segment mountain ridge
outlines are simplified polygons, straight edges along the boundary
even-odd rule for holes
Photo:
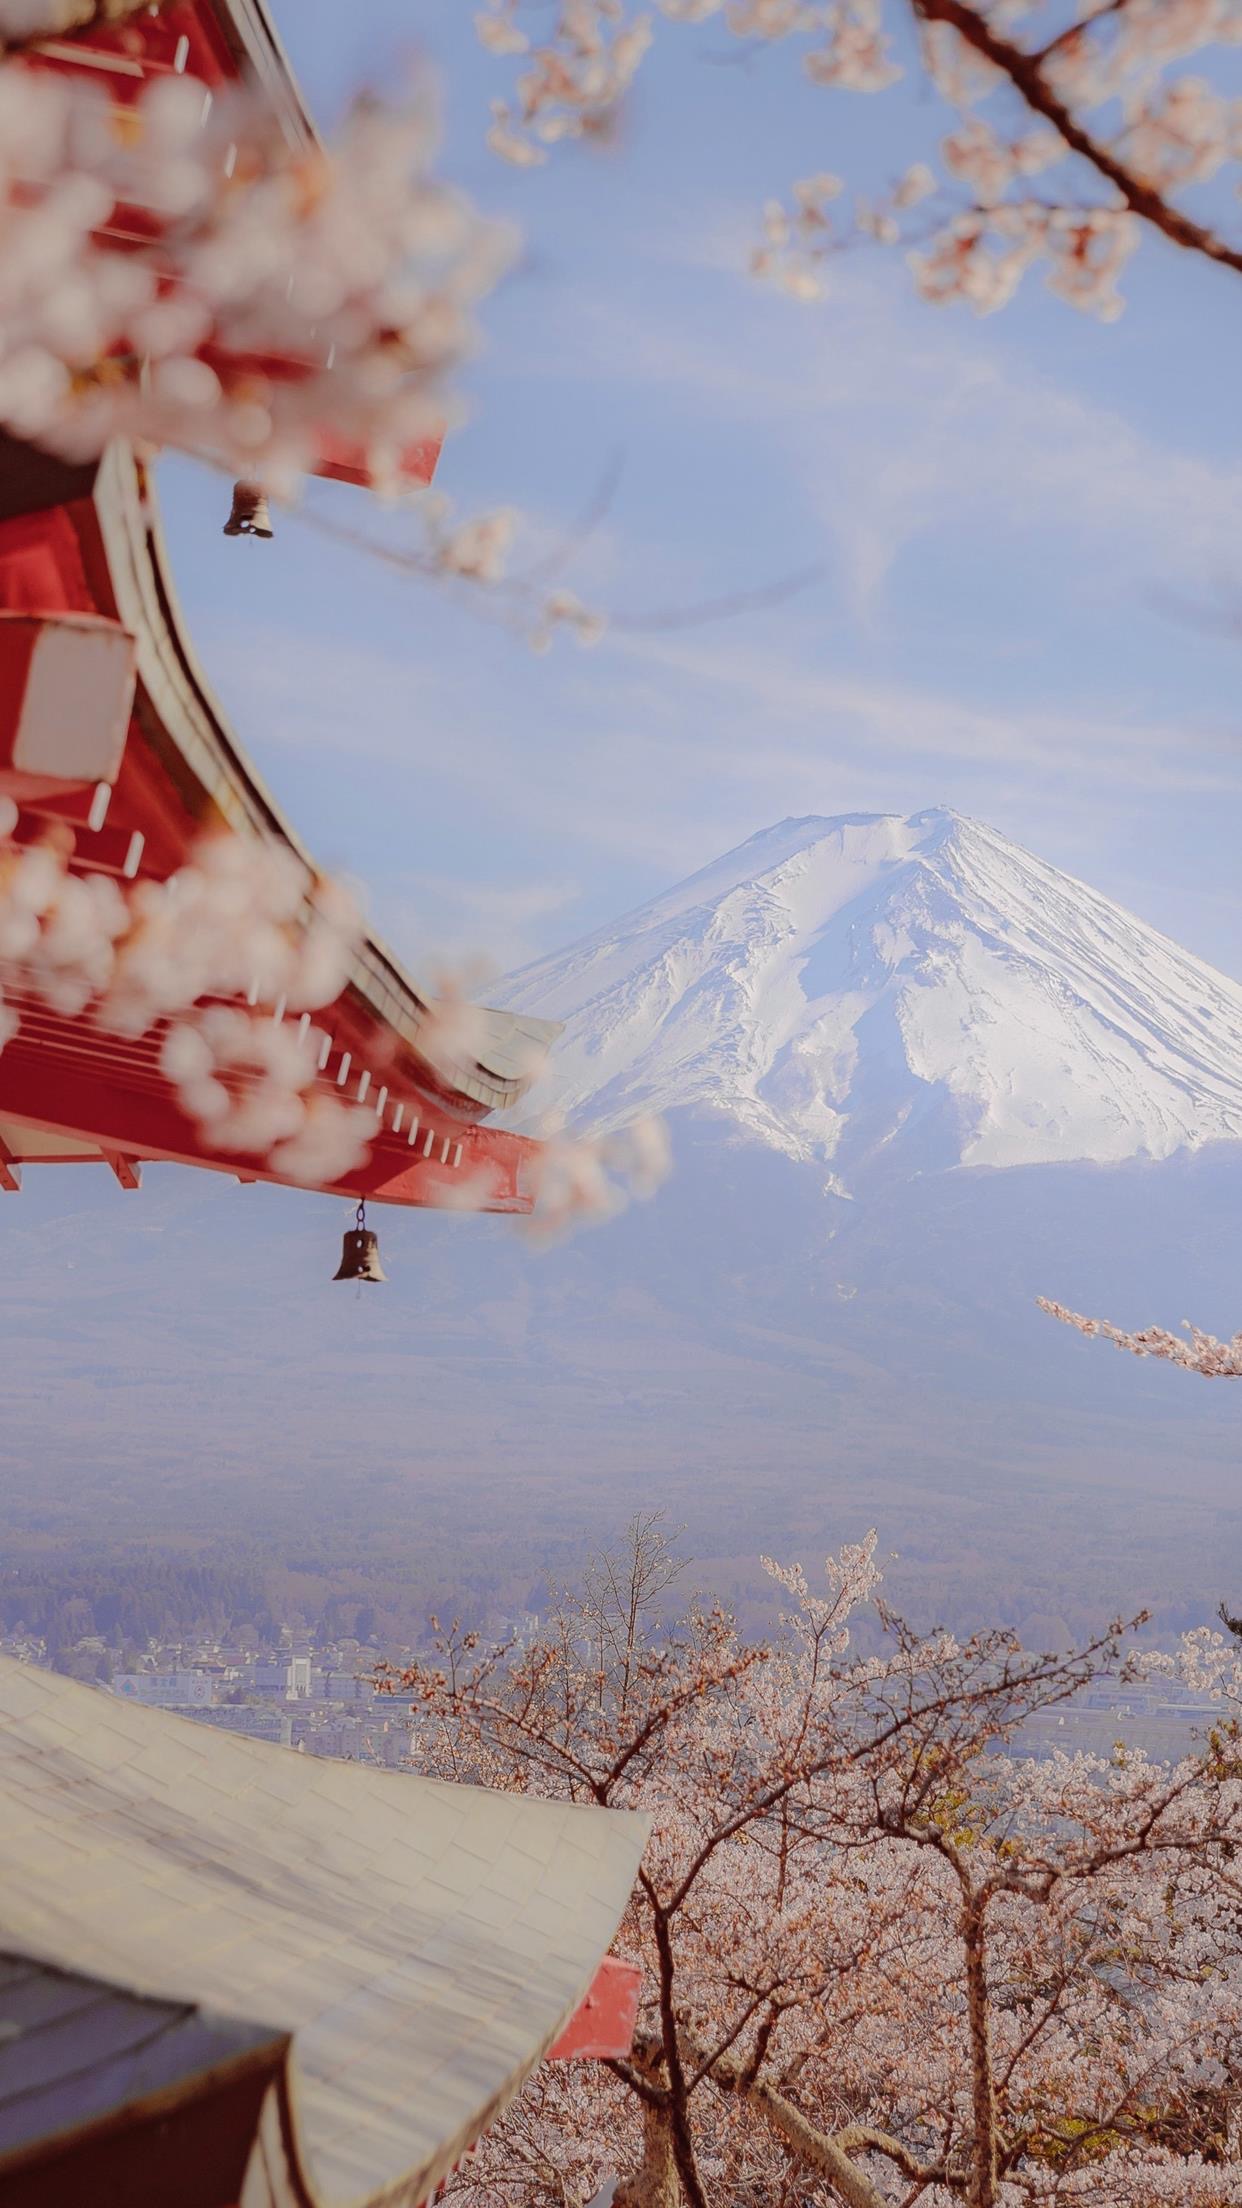
[[[611,925],[511,976],[499,995],[513,1009],[537,1008],[567,1023],[549,1075],[534,1094],[532,1111],[606,1128],[641,1110],[722,1112],[744,1136],[819,1166],[828,1189],[855,1195],[876,1175],[973,1166],[1163,1158],[1213,1142],[1242,1140],[1242,988],[1106,898],[982,824],[936,807],[913,815],[797,816],[775,824]]]

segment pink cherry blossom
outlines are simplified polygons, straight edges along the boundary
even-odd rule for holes
[[[900,76],[893,35],[903,17],[920,31],[920,65],[952,120],[942,135],[937,165],[922,157],[884,194],[856,198],[850,222],[774,195],[765,209],[751,271],[804,301],[824,297],[827,258],[860,240],[904,249],[918,288],[928,300],[991,312],[1008,302],[1028,271],[1042,266],[1051,292],[1081,311],[1109,320],[1122,310],[1119,277],[1146,224],[1185,249],[1242,273],[1242,239],[1208,225],[1183,196],[1242,159],[1242,103],[1205,75],[1175,73],[1192,56],[1204,60],[1242,40],[1242,0],[1086,0],[1072,13],[1045,0],[659,0],[658,17],[683,27],[716,21],[735,38],[792,46],[810,80],[831,91],[882,92]],[[629,14],[623,0],[583,0],[561,10],[538,67],[524,70],[520,102],[498,104],[499,150],[516,159],[542,159],[552,139],[601,126],[605,108],[622,102],[648,44],[652,22]],[[485,41],[501,59],[525,39],[525,0],[495,0],[483,20]],[[625,69],[610,71],[600,59],[630,36]],[[575,90],[577,69],[587,71],[589,99]],[[1029,197],[1030,178],[1048,178],[1038,200]],[[935,219],[912,211],[935,200]]]
[[[654,1828],[616,1948],[644,1971],[631,2059],[542,2069],[450,2187],[463,2208],[583,2207],[610,2181],[623,2208],[705,2208],[705,2203],[842,2202],[855,2208],[1238,2208],[1242,2039],[1242,1963],[1236,1934],[1242,1771],[1234,1720],[1242,1702],[1242,1654],[1207,1634],[1162,1659],[1127,1654],[1119,1627],[1069,1656],[1032,1656],[1004,1633],[919,1635],[879,1612],[875,1535],[828,1558],[822,1578],[769,1562],[786,1614],[765,1642],[744,1641],[720,1606],[681,1597],[677,1554],[657,1515],[648,1514],[569,1591],[550,1591],[547,1617],[523,1645],[490,1650],[457,1624],[440,1633],[438,1656],[384,1682],[411,1698],[415,1761],[442,1776],[651,1813]],[[1119,1747],[1111,1755],[1023,1754],[1026,1726],[1094,1682],[1164,1662],[1217,1701],[1220,1722],[1171,1766]]]
[[[52,444],[71,457],[94,454],[115,434],[178,446],[278,491],[290,489],[327,441],[360,452],[379,487],[398,485],[405,450],[442,430],[452,411],[452,376],[474,345],[473,308],[504,268],[511,241],[432,177],[436,131],[425,99],[400,108],[357,101],[332,152],[289,146],[257,91],[211,92],[188,76],[156,78],[119,127],[103,93],[78,81],[10,66],[0,74],[0,418],[15,434]],[[157,218],[149,241],[123,253],[112,249],[107,229],[116,206],[144,208]]]
[[[1045,1313],[1089,1336],[1099,1336],[1136,1356],[1163,1359],[1207,1377],[1242,1377],[1242,1332],[1224,1343],[1186,1321],[1184,1338],[1155,1325],[1134,1333],[1122,1330],[1108,1321],[1076,1314],[1058,1303],[1041,1297],[1036,1300]]]

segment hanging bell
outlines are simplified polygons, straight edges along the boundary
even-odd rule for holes
[[[334,1281],[352,1281],[382,1283],[387,1280],[380,1264],[378,1235],[365,1226],[365,1204],[359,1203],[355,1228],[345,1232],[340,1265],[334,1277]]]
[[[274,535],[266,494],[259,485],[239,480],[233,486],[232,509],[223,531],[226,536],[233,537],[248,535],[269,539]]]

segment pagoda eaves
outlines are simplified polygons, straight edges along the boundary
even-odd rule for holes
[[[185,865],[205,833],[260,839],[294,855],[312,892],[317,870],[233,735],[198,663],[179,612],[147,457],[117,441],[97,461],[76,465],[7,438],[0,440],[0,790],[20,806],[19,840],[72,839],[71,871],[164,882]],[[492,1210],[529,1210],[535,1145],[480,1122],[521,1098],[557,1030],[554,1023],[479,1011],[455,1028],[374,936],[365,936],[352,953],[346,985],[333,1005],[314,1014],[318,1093],[366,1108],[375,1122],[366,1162],[340,1179],[315,1184],[359,1199]],[[261,1158],[222,1151],[186,1115],[160,1069],[160,1029],[135,1037],[109,1032],[92,1010],[66,1018],[8,969],[0,980],[19,1029],[0,1054],[0,1188],[18,1186],[22,1163],[107,1160],[128,1187],[147,1158],[215,1168],[248,1179],[284,1179]],[[258,0],[175,0],[175,4],[51,41],[21,64],[107,75],[119,99],[133,98],[146,73],[189,68],[210,84],[234,79],[260,89],[280,130],[298,144],[312,131],[274,30]],[[320,472],[358,479],[358,469],[326,436]],[[410,466],[429,475],[436,451],[423,447]],[[280,1002],[260,1008],[278,1021],[295,1016]]]

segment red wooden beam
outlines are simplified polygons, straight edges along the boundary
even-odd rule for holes
[[[608,1956],[600,1963],[590,1989],[549,2051],[548,2060],[562,2061],[581,2059],[622,2059],[631,2052],[643,1976],[638,1965]]]
[[[120,1152],[105,1150],[101,1153],[105,1161],[110,1167],[123,1190],[136,1191],[141,1188],[141,1165],[138,1160]]]
[[[25,806],[11,840],[23,847],[39,843],[47,837],[50,823],[57,832],[70,831],[73,869],[77,872],[104,872],[129,880],[135,879],[141,867],[145,846],[143,830],[124,827],[91,829],[74,825],[53,801],[45,799],[41,804]]]
[[[0,1141],[0,1191],[16,1193],[21,1190],[21,1173],[20,1166],[1,1138]]]
[[[155,1044],[132,1046],[140,1062],[120,1065],[126,1045],[85,1021],[65,1020],[44,1012],[35,1031],[25,1023],[0,1057],[0,1115],[86,1144],[109,1159],[125,1160],[134,1172],[137,1158],[199,1166],[265,1181],[281,1181],[262,1159],[217,1152],[181,1112],[172,1092],[157,1071]],[[434,1130],[434,1156],[379,1131],[368,1159],[344,1181],[318,1184],[326,1192],[392,1204],[525,1213],[532,1208],[524,1171],[539,1149],[530,1139],[503,1130],[459,1124],[450,1135]],[[460,1142],[461,1165],[453,1163]]]

